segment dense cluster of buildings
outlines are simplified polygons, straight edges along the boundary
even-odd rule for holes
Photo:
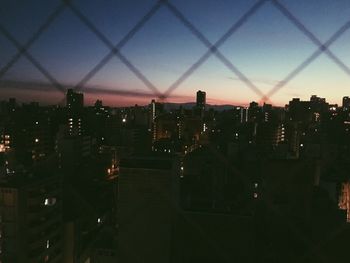
[[[342,106],[333,105],[314,95],[307,101],[293,99],[284,107],[274,107],[269,104],[250,103],[248,107],[234,106],[219,110],[206,104],[206,93],[198,90],[195,104],[175,106],[153,100],[149,105],[120,108],[107,107],[99,100],[92,106],[84,106],[84,95],[69,89],[66,95],[66,106],[39,106],[38,102],[19,105],[14,98],[0,103],[0,263],[46,262],[78,263],[117,262],[125,263],[157,262],[161,263],[215,262],[321,262],[309,246],[327,237],[342,225],[342,235],[322,245],[324,256],[335,262],[347,262],[346,244],[350,237],[347,223],[350,217],[350,97],[344,97]]]

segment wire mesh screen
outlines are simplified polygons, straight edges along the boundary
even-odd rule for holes
[[[99,1],[57,0],[53,1],[4,1],[0,7],[0,98],[15,97],[24,102],[39,100],[45,104],[64,104],[68,88],[84,94],[89,105],[99,98],[111,106],[148,105],[153,98],[160,102],[192,102],[196,91],[201,89],[206,91],[209,104],[247,106],[251,100],[283,107],[294,97],[308,98],[315,94],[320,95],[335,104],[350,92],[350,51],[349,47],[350,1],[325,1],[254,0],[248,1],[203,0],[187,1],[178,0],[140,1]],[[273,233],[290,236],[290,243],[280,244],[276,242],[266,243],[268,233],[253,229],[254,243],[250,245],[255,251],[254,260],[261,262],[282,262],[282,258],[274,258],[275,251],[281,250],[287,262],[342,262],[339,255],[347,248],[340,246],[331,252],[322,250],[334,242],[339,245],[348,233],[346,220],[323,235],[310,234],[313,221],[290,217],[288,212],[281,214],[281,204],[264,198],[263,207],[278,218],[275,228],[268,229]],[[170,203],[177,211],[183,224],[188,224],[193,233],[185,233],[196,242],[194,236],[207,242],[205,247],[214,251],[219,262],[234,262],[224,238],[215,237],[215,231],[209,230],[204,219],[198,219],[198,214],[184,212],[175,203]],[[266,159],[254,164],[254,171],[240,169],[239,164],[233,162],[210,144],[209,150],[214,159],[227,166],[229,171],[239,178],[244,186],[253,184],[244,172],[259,174],[265,169],[283,174],[315,173],[308,168],[315,160],[283,166],[274,166]],[[147,199],[123,221],[131,222],[136,218],[140,209],[147,207]],[[304,191],[304,178],[292,178],[287,184],[300,186],[300,192]],[[124,248],[132,259],[125,262],[145,262],[133,254],[133,248]],[[154,188],[160,186],[159,193],[167,200],[166,183],[154,184]],[[240,216],[247,211],[255,210],[254,203],[239,208]],[[338,192],[346,192],[345,179],[336,187]],[[336,165],[339,174],[347,174],[346,169]],[[349,200],[335,200],[335,204],[344,201],[343,208],[349,204]],[[188,262],[174,256],[170,262]],[[181,230],[174,228],[172,233],[181,235]],[[280,134],[284,137],[284,128],[282,124]],[[319,218],[326,218],[327,214],[320,214]],[[254,182],[253,188],[257,188],[258,182]],[[179,250],[187,249],[178,245]],[[261,259],[259,253],[265,254]],[[252,197],[257,198],[258,192]],[[230,229],[235,233],[240,231]]]
[[[15,1],[12,5],[8,3],[3,4],[1,28],[2,38],[2,59],[0,75],[2,80],[2,87],[9,86],[24,87],[13,82],[25,81],[29,89],[42,84],[40,89],[52,87],[52,91],[64,92],[67,87],[71,87],[88,92],[113,93],[122,95],[155,97],[163,99],[173,96],[189,100],[191,86],[208,86],[212,83],[217,88],[212,97],[219,100],[225,94],[225,102],[233,101],[240,103],[252,100],[282,103],[289,99],[287,94],[296,96],[313,93],[308,88],[299,86],[312,86],[309,79],[320,79],[316,71],[322,72],[329,66],[329,78],[334,83],[336,77],[341,84],[337,88],[346,91],[346,82],[350,71],[347,65],[346,34],[350,23],[346,19],[348,9],[346,3],[340,4],[325,3],[318,9],[313,7],[313,3],[297,3],[278,1],[247,1],[243,3],[225,3],[225,1],[187,4],[170,1],[147,2],[142,4],[134,3],[104,3],[94,10],[92,5],[76,1],[52,2],[48,3]],[[330,9],[329,20],[334,19],[335,12],[344,11],[336,21],[324,22],[327,18],[326,7]],[[124,18],[123,12],[129,12],[131,18]],[[319,91],[327,95],[327,91],[322,90],[321,82]],[[24,26],[21,17],[29,21]],[[316,13],[311,22],[312,12]],[[214,8],[211,16],[210,8]],[[327,27],[323,32],[319,29]]]

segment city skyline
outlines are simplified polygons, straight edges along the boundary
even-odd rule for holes
[[[266,94],[296,67],[317,50],[317,46],[282,14],[271,1],[265,1],[261,6],[219,49],[262,93]],[[161,6],[147,22],[129,41],[120,51],[163,94],[183,73],[208,50],[166,6]],[[62,12],[33,44],[27,51],[34,57],[65,87],[73,87],[108,53],[108,49],[74,14],[69,8],[65,8]],[[210,104],[246,105],[251,101],[262,101],[260,97],[249,88],[218,59],[213,54],[176,89],[167,100],[173,102],[189,102],[197,89],[207,90]],[[279,91],[271,96],[269,103],[279,106],[285,105],[291,97],[299,97],[304,100],[315,94],[327,98],[328,102],[340,104],[342,97],[347,95],[350,84],[350,76],[325,54],[321,55]],[[124,106],[138,104],[145,105],[151,100],[152,93],[116,56],[109,61],[86,84],[83,90],[88,103],[92,103],[97,93],[108,106]],[[193,1],[189,3],[179,0],[170,2],[213,44],[258,1]],[[71,2],[112,42],[116,43],[154,6],[155,2],[150,0],[139,3],[132,1],[107,2],[104,6],[92,1],[85,3],[78,1]],[[278,1],[285,7],[323,44],[350,18],[350,4],[345,1],[334,2],[326,0],[320,1]],[[41,102],[58,103],[64,95],[49,87],[41,89],[47,80],[23,55],[0,79],[1,97],[21,97],[27,100],[37,100]],[[0,24],[10,32],[23,46],[60,1],[38,1],[39,5],[35,6],[28,3],[14,4],[7,0],[1,12]],[[329,48],[348,67],[350,59],[350,54],[346,44],[350,37],[349,31],[345,31]],[[0,68],[4,67],[16,53],[16,49],[1,33],[0,38],[2,48]],[[24,19],[17,22],[15,14],[21,15]],[[23,28],[23,20],[29,20]]]
[[[70,89],[66,93],[64,106],[43,106],[38,103],[18,104],[15,98],[0,102],[0,209],[2,217],[1,241],[3,245],[0,260],[5,263],[50,262],[64,263],[73,262],[151,262],[155,263],[230,262],[256,263],[275,262],[291,263],[298,262],[319,263],[319,259],[325,257],[336,263],[348,262],[347,246],[350,235],[350,178],[348,172],[350,165],[350,97],[346,96],[339,107],[328,103],[325,98],[314,95],[308,100],[292,99],[285,108],[251,102],[248,107],[212,107],[207,105],[207,92],[199,89],[194,95],[197,101],[190,105],[167,105],[152,100],[149,105],[117,108],[106,107],[100,99],[91,107],[84,104],[84,94]],[[313,247],[322,245],[322,251],[314,253]],[[216,245],[222,245],[222,250],[215,250]]]
[[[0,102],[6,103],[11,101],[16,103],[17,106],[35,104],[42,106],[54,107],[58,106],[61,107],[65,107],[69,104],[67,96],[72,93],[77,94],[77,96],[81,96],[81,104],[85,107],[94,107],[96,104],[106,106],[110,108],[127,108],[142,107],[147,108],[154,103],[166,105],[169,105],[170,109],[178,109],[175,107],[180,107],[191,108],[195,106],[201,108],[209,108],[225,110],[236,108],[244,108],[248,109],[253,104],[261,107],[266,105],[271,106],[274,108],[287,108],[294,101],[309,102],[316,98],[321,100],[327,104],[331,108],[336,107],[340,108],[347,107],[350,95],[346,95],[342,96],[339,103],[333,103],[326,98],[321,97],[317,94],[313,94],[305,99],[298,97],[290,97],[285,105],[279,105],[271,104],[266,101],[264,102],[251,100],[246,102],[245,104],[232,104],[228,103],[224,104],[214,104],[210,102],[214,101],[207,95],[207,91],[203,90],[198,90],[190,96],[188,101],[180,102],[165,100],[158,100],[152,97],[152,94],[146,94],[146,96],[150,99],[143,104],[139,104],[113,105],[106,104],[102,97],[95,96],[99,92],[95,89],[90,93],[86,93],[69,88],[67,89],[63,99],[57,104],[43,103],[38,100],[32,100],[24,101],[18,100],[18,98],[14,96],[0,100]],[[135,96],[140,97],[144,96],[144,93],[140,93]],[[89,97],[89,95],[95,95],[94,97]],[[88,95],[88,101],[86,96],[86,95]]]

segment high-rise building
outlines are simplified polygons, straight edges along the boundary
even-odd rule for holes
[[[82,134],[83,129],[82,112],[84,105],[84,97],[82,93],[78,93],[71,89],[68,89],[66,96],[66,102],[68,113],[68,127],[69,135],[72,136],[81,136]]]
[[[163,112],[163,104],[159,103],[154,100],[152,100],[150,105],[149,106],[149,131],[153,132],[152,133],[152,141],[154,141],[157,139],[156,136],[156,118],[159,114]]]
[[[248,113],[248,121],[252,122],[256,122],[261,120],[262,116],[262,110],[258,103],[254,101],[249,104]]]
[[[69,110],[74,111],[79,110],[84,107],[84,98],[83,93],[80,93],[76,92],[72,89],[68,89],[67,91],[66,98],[66,105]]]
[[[342,101],[342,105],[343,111],[348,111],[350,108],[350,98],[348,96],[344,96]]]
[[[196,105],[197,107],[203,109],[205,108],[206,102],[206,92],[199,90],[198,92],[197,90]]]

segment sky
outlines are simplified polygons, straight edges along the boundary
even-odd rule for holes
[[[221,54],[251,82],[260,92],[255,92],[220,60],[215,55],[211,55],[170,94],[165,101],[178,102],[194,101],[197,89],[207,91],[207,102],[213,104],[224,104],[245,105],[254,100],[260,102],[265,101],[262,97],[319,48],[269,1],[265,1],[253,15],[218,48]],[[197,61],[206,53],[208,48],[163,4],[140,30],[120,49],[121,54],[159,91],[159,95],[164,93]],[[94,66],[111,50],[66,6],[60,13],[28,49],[29,54],[46,69],[64,88],[75,87]],[[282,88],[268,98],[267,102],[277,105],[284,105],[295,96],[305,100],[314,94],[324,97],[331,103],[340,103],[343,96],[350,95],[350,74],[340,67],[326,54],[322,53]],[[82,87],[87,103],[100,99],[110,106],[144,105],[157,96],[118,57],[114,56]],[[117,44],[158,1],[152,0],[72,0],[73,5],[112,43]],[[254,0],[171,0],[169,1],[210,43],[214,43],[219,39],[258,1]],[[320,42],[325,43],[345,24],[350,20],[350,0],[278,0],[281,4],[301,22]],[[0,98],[16,97],[21,101],[38,101],[44,103],[62,103],[63,94],[52,86],[47,79],[25,56],[21,56],[0,78]],[[18,43],[24,45],[56,8],[63,3],[58,0],[3,0],[0,9],[0,28],[7,30]],[[350,68],[350,30],[346,30],[335,42],[330,45],[329,49],[345,66]],[[16,54],[18,51],[0,29],[0,72]]]

